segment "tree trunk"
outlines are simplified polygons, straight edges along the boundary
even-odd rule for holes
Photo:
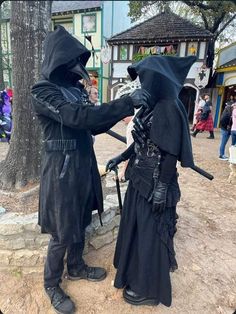
[[[213,68],[213,64],[215,55],[215,39],[211,41],[210,41],[208,46],[207,57],[206,64],[208,68]]]
[[[31,100],[30,91],[33,84],[38,80],[42,58],[42,43],[49,28],[51,23],[51,1],[11,1],[11,8],[12,15],[11,22],[11,43],[13,58],[13,78],[14,98],[13,127],[12,136],[8,153],[6,158],[0,165],[0,187],[3,189],[18,189],[28,184],[38,180],[40,171],[40,166],[41,134],[38,122],[31,107]]]

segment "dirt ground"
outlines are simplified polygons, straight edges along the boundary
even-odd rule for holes
[[[229,163],[218,159],[219,132],[216,132],[216,140],[205,139],[209,135],[204,133],[193,139],[193,147],[196,164],[214,175],[215,179],[211,182],[191,170],[179,167],[182,198],[178,208],[179,219],[178,224],[178,229],[175,239],[175,245],[179,269],[171,275],[173,290],[173,302],[171,308],[167,308],[161,305],[154,307],[137,307],[126,304],[122,298],[122,291],[115,289],[112,283],[115,273],[112,263],[114,244],[109,245],[97,251],[90,252],[85,258],[89,264],[104,266],[108,271],[108,277],[101,283],[92,283],[84,281],[74,282],[64,280],[62,285],[76,303],[77,313],[100,314],[131,314],[135,313],[146,314],[158,313],[199,314],[233,314],[236,308],[236,233],[235,229],[236,221],[236,187],[227,182],[229,171]],[[33,274],[23,275],[18,272],[2,273],[0,275],[0,309],[3,314],[49,314],[54,313],[43,291],[42,274]],[[100,135],[96,137],[95,147],[99,164],[105,164],[106,160],[120,152],[125,146],[107,135]],[[4,157],[7,149],[6,144],[0,142],[0,159]],[[115,129],[124,135],[124,126],[120,124]],[[6,205],[0,194],[0,206]]]

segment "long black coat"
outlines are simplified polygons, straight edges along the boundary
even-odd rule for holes
[[[85,105],[79,101],[73,102],[67,100],[58,86],[47,81],[41,81],[32,88],[33,105],[43,130],[43,140],[44,140],[42,157],[39,214],[39,222],[43,233],[49,233],[58,238],[61,243],[66,243],[77,242],[81,240],[81,229],[83,229],[89,224],[91,216],[91,210],[98,209],[100,214],[103,210],[103,204],[101,183],[93,147],[92,135],[98,134],[104,132],[112,127],[116,123],[123,118],[134,114],[132,101],[130,97],[125,97],[100,106]],[[70,93],[76,92],[77,88],[71,87]]]

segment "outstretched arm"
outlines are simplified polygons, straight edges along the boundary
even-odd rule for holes
[[[36,85],[32,88],[33,105],[36,112],[39,115],[45,116],[66,126],[77,129],[87,129],[87,130],[112,128],[111,127],[126,116],[134,114],[133,100],[128,96],[118,100],[113,101],[108,104],[103,104],[100,106],[94,106],[84,105],[83,103],[75,102],[71,102],[66,99],[59,88],[55,85],[47,82]]]

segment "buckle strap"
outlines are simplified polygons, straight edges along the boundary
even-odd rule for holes
[[[70,139],[72,140],[53,140],[43,141],[43,145],[46,151],[62,151],[75,150],[79,148],[79,141],[75,139]]]
[[[52,293],[50,297],[51,301],[51,305],[52,303],[54,307],[56,307],[62,303],[65,299],[69,299],[69,296],[59,287],[54,287],[50,289]]]

